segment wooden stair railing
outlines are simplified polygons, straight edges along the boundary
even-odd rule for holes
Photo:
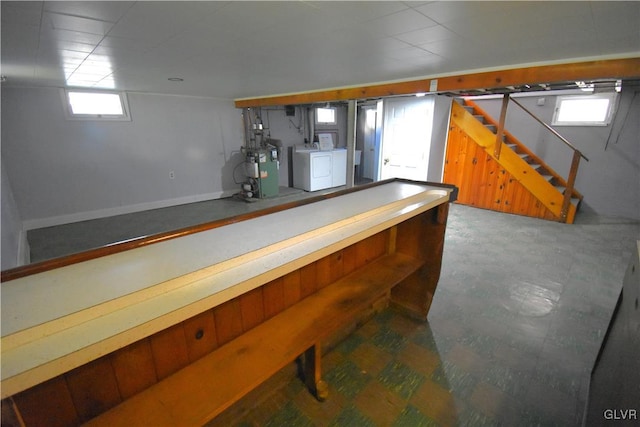
[[[517,101],[514,99],[508,98],[538,122],[572,150],[573,150],[573,154],[572,161],[568,177],[566,183],[566,187],[563,193],[564,197],[561,216],[566,220],[574,189],[575,182],[577,175],[579,166],[580,158],[584,158],[587,162],[589,159],[585,156],[572,144],[565,138],[543,121]]]
[[[550,183],[562,194],[563,198],[559,216],[562,222],[573,222],[573,216],[583,198],[582,194],[575,189],[575,180],[577,176],[580,158],[588,159],[564,137],[508,95],[504,95],[499,123],[495,120],[472,100],[465,99],[463,107],[478,120],[490,131],[496,135],[496,141],[493,151],[494,157],[499,161],[502,145],[505,145],[517,154]],[[506,110],[509,101],[512,101],[530,115],[574,151],[571,167],[566,180],[514,136],[504,128],[504,121],[506,117]],[[571,205],[575,207],[572,213]]]

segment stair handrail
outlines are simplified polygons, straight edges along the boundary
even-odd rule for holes
[[[572,160],[568,177],[566,181],[566,187],[563,196],[563,201],[560,215],[563,221],[566,222],[577,176],[580,159],[581,157],[588,161],[590,160],[577,149],[574,145],[561,135],[554,129],[526,108],[520,103],[506,94],[504,103],[508,103],[508,99],[512,101],[553,134],[557,137],[573,151]]]
[[[517,101],[513,97],[509,97],[509,100],[513,102],[517,105],[527,113],[558,138],[576,153],[587,161],[589,161],[589,159],[569,141],[554,129]]]

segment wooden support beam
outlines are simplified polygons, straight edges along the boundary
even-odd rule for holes
[[[506,116],[509,100],[509,94],[504,94],[502,104],[500,116],[496,134],[496,141],[494,149],[494,156],[499,160],[502,146],[503,139],[505,126]]]
[[[528,84],[549,83],[568,81],[606,79],[640,78],[640,57],[623,59],[603,60],[526,67],[483,72],[433,77],[413,80],[348,87],[281,95],[236,99],[234,104],[238,108],[284,105],[309,104],[323,102],[414,94],[419,92],[432,93],[512,86]]]

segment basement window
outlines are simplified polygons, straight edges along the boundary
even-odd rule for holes
[[[336,108],[330,107],[317,107],[315,110],[315,123],[323,125],[334,125],[337,123],[336,114]]]
[[[559,126],[605,126],[609,124],[613,115],[614,105],[616,97],[616,93],[602,93],[604,94],[565,96],[558,96],[552,124]]]
[[[67,89],[63,91],[63,102],[65,106],[65,111],[67,119],[76,120],[95,120],[118,121],[130,121],[127,98],[124,92],[78,90]]]

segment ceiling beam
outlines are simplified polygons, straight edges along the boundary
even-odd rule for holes
[[[234,101],[237,108],[306,104],[357,99],[362,99],[414,94],[422,92],[432,93],[494,88],[510,86],[530,85],[544,83],[557,83],[567,81],[585,81],[607,79],[621,79],[640,78],[640,58],[626,58],[527,67],[438,77],[423,79],[317,91],[276,96],[238,99]]]

